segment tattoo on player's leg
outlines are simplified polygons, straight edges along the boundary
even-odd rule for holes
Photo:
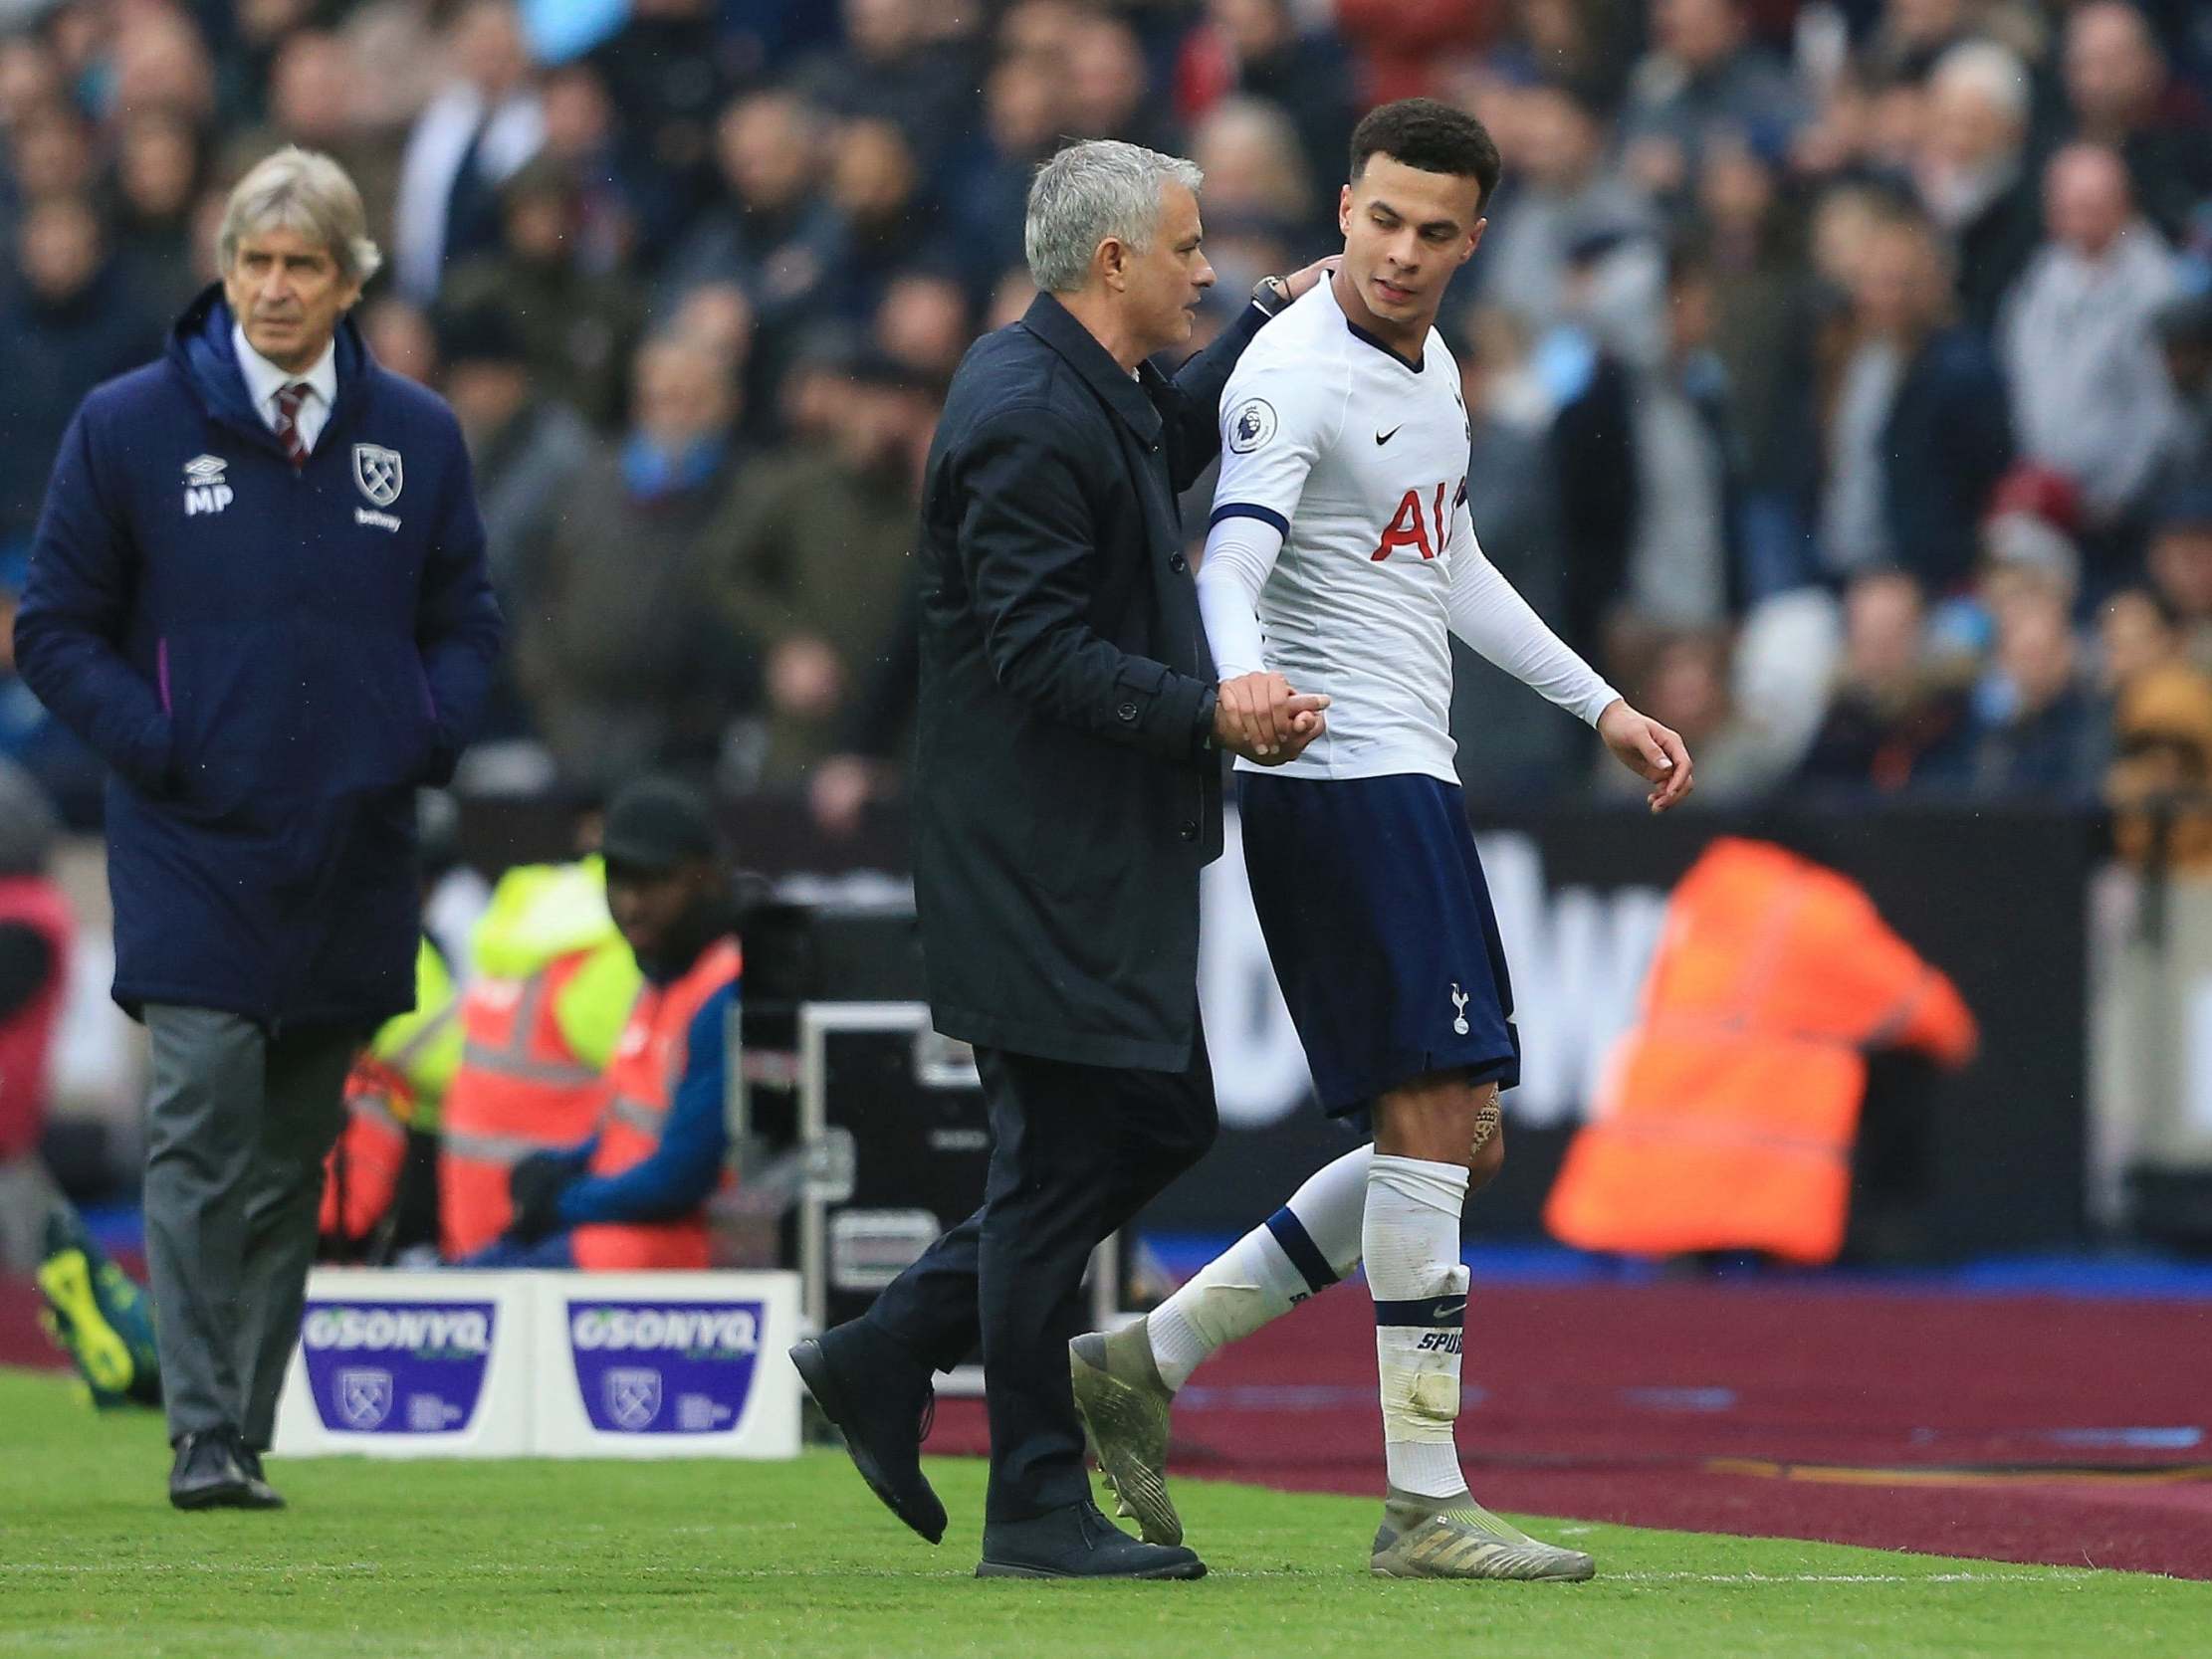
[[[1501,1127],[1502,1117],[1498,1086],[1491,1083],[1475,1115],[1469,1151],[1470,1162],[1480,1156],[1484,1148],[1495,1137]]]

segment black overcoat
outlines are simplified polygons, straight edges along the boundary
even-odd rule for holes
[[[1078,1064],[1180,1071],[1195,1040],[1199,871],[1221,850],[1220,757],[1209,747],[1215,682],[1176,499],[1217,453],[1217,400],[1232,366],[1265,317],[1252,306],[1171,382],[1147,365],[1133,379],[1054,298],[1040,296],[1021,319],[979,340],[955,375],[926,472],[920,539],[920,685],[914,793],[915,881],[933,1016],[941,1032],[976,1043]]]

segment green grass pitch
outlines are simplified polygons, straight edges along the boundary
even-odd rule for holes
[[[1380,1583],[1364,1571],[1374,1504],[1186,1480],[1178,1493],[1192,1537],[1214,1570],[1199,1584],[1080,1585],[974,1580],[983,1477],[979,1461],[936,1460],[931,1471],[955,1519],[945,1546],[933,1550],[895,1525],[836,1452],[816,1451],[791,1464],[280,1461],[271,1471],[294,1504],[288,1514],[179,1516],[165,1507],[162,1429],[152,1416],[97,1417],[52,1377],[0,1372],[0,1655],[380,1658],[388,1656],[668,1659],[684,1656],[1068,1655],[1091,1659],[1378,1654],[1507,1659],[1706,1659],[1710,1656],[2200,1656],[2212,1650],[2212,1585],[2113,1572],[2026,1567],[1791,1542],[1530,1521],[1598,1555],[1600,1578],[1584,1585]]]

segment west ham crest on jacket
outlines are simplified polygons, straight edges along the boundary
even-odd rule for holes
[[[370,444],[355,444],[352,451],[353,473],[357,486],[372,505],[379,508],[390,506],[401,494],[403,482],[402,457],[397,451]]]

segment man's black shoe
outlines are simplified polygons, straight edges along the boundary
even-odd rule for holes
[[[919,1467],[920,1448],[934,1414],[935,1395],[928,1372],[891,1343],[849,1323],[790,1348],[789,1355],[812,1397],[843,1435],[849,1455],[870,1489],[901,1521],[934,1545],[941,1541],[947,1525],[946,1511]]]
[[[248,1497],[240,1507],[260,1509],[284,1509],[287,1501],[266,1481],[260,1451],[240,1441],[234,1448],[234,1455],[248,1483]]]
[[[247,1507],[253,1502],[249,1480],[236,1455],[237,1436],[234,1431],[220,1429],[188,1433],[178,1438],[169,1484],[170,1503],[181,1511],[223,1507]]]
[[[976,1575],[1035,1578],[1084,1577],[1122,1577],[1148,1579],[1195,1579],[1206,1575],[1206,1564],[1188,1547],[1149,1545],[1118,1531],[1094,1504],[1086,1500],[1019,1523],[986,1524],[983,1555]]]

